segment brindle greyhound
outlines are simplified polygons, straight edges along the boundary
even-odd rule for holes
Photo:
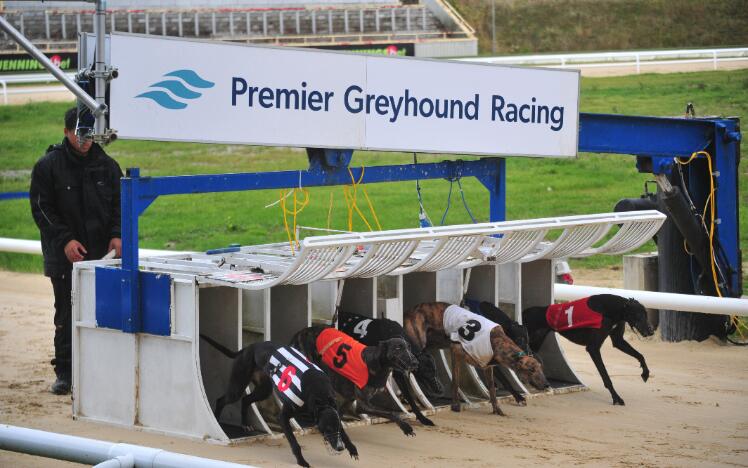
[[[623,335],[626,323],[643,336],[651,336],[654,332],[647,319],[646,310],[642,304],[632,298],[628,299],[616,295],[606,294],[600,294],[585,298],[589,309],[603,316],[598,327],[583,327],[559,331],[560,334],[574,343],[585,346],[595,365],[606,387],[612,395],[614,405],[625,405],[624,401],[616,392],[606,369],[600,353],[601,346],[609,335],[614,347],[638,360],[642,369],[641,377],[644,382],[648,380],[650,372],[643,356],[624,340]],[[523,311],[522,319],[529,332],[530,346],[532,350],[538,351],[548,333],[553,330],[547,319],[548,306],[529,308]],[[572,314],[569,314],[569,323],[573,321]],[[558,305],[563,309],[569,303]]]
[[[490,329],[490,346],[493,353],[487,364],[483,365],[466,353],[461,343],[452,342],[447,334],[444,323],[445,311],[452,305],[444,302],[420,303],[404,313],[404,329],[414,344],[421,349],[443,349],[450,348],[452,353],[452,401],[451,410],[460,411],[458,395],[459,369],[459,360],[464,359],[470,364],[483,369],[486,381],[489,386],[489,392],[494,414],[504,415],[498,404],[492,366],[500,365],[513,369],[522,380],[541,390],[549,387],[539,362],[521,350],[504,332],[501,326],[497,324]],[[471,325],[466,325],[469,334]]]
[[[291,340],[291,345],[302,352],[308,358],[326,372],[338,394],[342,396],[345,401],[344,406],[350,406],[357,401],[357,408],[368,414],[383,417],[397,424],[406,436],[416,436],[411,425],[404,421],[399,413],[383,410],[375,407],[371,402],[372,397],[384,388],[392,371],[397,370],[404,373],[417,368],[418,362],[411,352],[408,342],[401,338],[393,338],[381,341],[375,346],[366,346],[361,352],[361,357],[368,371],[368,378],[365,385],[361,388],[335,370],[331,369],[323,362],[321,354],[317,347],[317,340],[320,334],[329,327],[314,326],[303,329],[296,333]],[[347,365],[344,360],[340,360],[342,366]],[[342,349],[338,349],[339,355]]]

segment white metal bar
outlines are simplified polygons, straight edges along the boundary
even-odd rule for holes
[[[634,298],[647,308],[677,310],[684,312],[696,312],[721,315],[731,315],[748,316],[748,299],[728,298],[721,298],[706,296],[633,290],[562,284],[557,282],[554,286],[554,295],[557,300],[570,301],[597,294],[613,294],[621,296]]]
[[[135,467],[169,468],[180,466],[187,466],[201,468],[230,468],[249,467],[244,465],[181,454],[154,448],[128,444],[116,443],[13,426],[0,423],[0,449],[91,465],[101,463],[122,456],[132,456]]]

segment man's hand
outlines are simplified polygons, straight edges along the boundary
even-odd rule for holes
[[[68,260],[72,263],[78,262],[83,260],[86,253],[87,255],[87,251],[81,243],[74,239],[69,241],[64,248],[64,252]]]
[[[112,238],[109,243],[107,250],[108,252],[114,249],[116,251],[115,256],[115,258],[120,258],[121,256],[121,238]]]

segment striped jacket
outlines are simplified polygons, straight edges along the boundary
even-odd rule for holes
[[[307,360],[302,353],[290,346],[283,346],[276,349],[271,355],[265,370],[272,380],[275,393],[279,396],[284,405],[292,405],[295,409],[299,409],[303,407],[305,403],[302,397],[302,391],[307,377],[314,372],[322,372],[317,366]]]

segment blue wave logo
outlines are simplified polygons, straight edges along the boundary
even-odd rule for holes
[[[193,70],[185,69],[170,72],[163,75],[166,79],[150,85],[150,88],[162,88],[145,92],[134,97],[137,98],[147,98],[152,100],[162,107],[168,109],[177,110],[187,108],[187,103],[176,99],[175,97],[188,100],[195,100],[203,94],[193,89],[206,89],[211,88],[216,84],[204,79]]]

